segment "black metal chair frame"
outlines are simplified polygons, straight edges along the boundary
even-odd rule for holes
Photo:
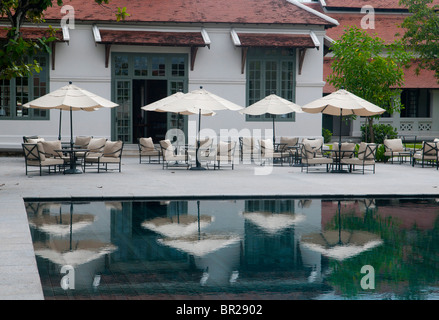
[[[139,162],[141,165],[142,161],[142,157],[147,157],[149,158],[148,163],[156,162],[159,164],[160,164],[162,155],[161,146],[160,149],[155,149],[153,150],[158,152],[158,155],[142,155],[142,148],[146,148],[148,147],[140,143],[140,141],[138,142],[139,154]],[[158,157],[157,160],[152,159],[152,157],[156,157],[156,156]]]
[[[103,153],[99,156],[97,157],[99,161],[95,162],[87,162],[91,165],[88,167],[92,167],[96,163],[97,165],[97,171],[99,174],[102,168],[106,171],[111,170],[119,170],[117,171],[121,172],[122,157],[124,142],[122,142],[121,148],[110,153]],[[107,157],[118,153],[119,152],[120,152],[117,158],[119,158],[119,162],[102,162],[100,161],[102,157]],[[94,151],[88,151],[84,156],[83,166],[83,170],[84,174],[86,172],[87,156],[88,155]],[[118,164],[118,169],[108,169],[108,168],[109,163],[110,165],[114,164]]]
[[[422,168],[424,168],[424,164],[428,164],[432,166],[432,167],[436,166],[437,171],[439,169],[439,165],[438,152],[439,152],[438,143],[434,142],[424,141],[422,145],[421,153],[422,155],[422,159],[420,160]],[[435,155],[435,159],[424,159],[425,155],[430,155],[431,152]],[[412,166],[414,167],[418,159],[415,158],[413,153],[412,160]]]
[[[365,171],[371,171],[375,174],[376,153],[378,146],[375,144],[367,144],[365,150],[361,151],[358,150],[357,153],[356,158],[360,159],[359,158],[361,154],[365,154],[364,155],[362,159],[362,172],[364,175]],[[360,171],[360,169],[356,170],[355,168],[356,164],[349,164],[349,172]],[[372,164],[366,164],[366,161],[370,161],[372,160],[375,162]],[[370,169],[365,169],[366,166],[371,166],[374,168]]]
[[[36,167],[36,165],[32,165],[28,164],[28,161],[38,161],[39,165],[39,175],[41,176],[43,172],[43,168],[47,167],[48,171],[47,171],[49,174],[58,172],[56,171],[57,166],[60,172],[61,171],[61,167],[64,167],[64,164],[62,165],[57,164],[53,165],[42,165],[41,154],[45,154],[39,150],[38,145],[39,144],[29,143],[22,143],[22,146],[25,159],[25,172],[27,176],[30,171],[29,172],[28,166],[31,167]]]

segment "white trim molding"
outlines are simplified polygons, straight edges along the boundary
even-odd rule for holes
[[[340,23],[336,20],[326,15],[311,8],[296,0],[286,0],[289,2],[297,6],[302,9],[311,13],[325,20],[338,26],[339,24]]]

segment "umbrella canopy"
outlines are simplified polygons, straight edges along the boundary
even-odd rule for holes
[[[328,95],[313,101],[303,106],[302,105],[302,110],[309,113],[321,113],[338,116],[356,115],[361,116],[371,116],[381,114],[385,112],[385,110],[353,94],[343,89],[341,89]]]
[[[176,216],[164,218],[160,217],[145,221],[141,225],[142,227],[153,231],[159,233],[164,236],[173,238],[181,236],[188,236],[192,234],[196,233],[201,229],[207,226],[212,223],[213,217],[205,215],[198,217],[194,215],[181,215]]]
[[[213,111],[222,110],[228,110],[237,111],[243,109],[242,107],[234,103],[216,95],[200,87],[200,89],[194,90],[181,96],[176,99],[171,99],[163,105],[160,106],[160,110],[167,112],[171,112],[185,114],[198,114],[199,118],[198,123],[198,135],[200,135],[201,125],[201,115],[214,115]],[[196,167],[190,169],[203,169],[198,159],[198,152],[200,141],[200,137],[198,136],[196,156]]]
[[[298,105],[290,101],[280,97],[274,94],[272,94],[240,111],[239,112],[243,114],[254,115],[258,115],[269,114],[273,115],[273,145],[275,142],[275,115],[281,115],[290,113],[294,112],[299,113],[303,113],[302,108]]]
[[[195,235],[187,237],[175,238],[158,239],[158,242],[167,246],[169,246],[198,257],[201,257],[225,247],[226,247],[239,242],[241,237],[234,235],[221,235],[203,234],[201,235]]]
[[[80,110],[89,111],[94,111],[100,108],[112,108],[119,105],[88,91],[80,88],[74,85],[70,82],[70,84],[27,103],[23,105],[25,107],[43,109],[58,109],[70,111],[71,140],[70,141],[71,146],[73,147],[73,136],[72,115],[72,111]]]
[[[365,251],[367,251],[382,244],[384,242],[376,235],[368,232],[360,231],[345,231],[332,230],[323,232],[307,235],[302,238],[301,244],[306,247],[312,250],[320,253],[328,257],[341,261],[357,255]]]
[[[282,213],[262,212],[244,212],[243,215],[244,217],[268,233],[273,234],[297,224],[305,220],[305,215],[301,214]]]
[[[216,95],[202,88],[194,90],[174,100],[167,103],[163,108],[164,111],[182,113],[180,112],[185,112],[189,114],[199,114],[205,112],[221,110],[233,110],[235,111],[243,109],[242,107],[234,103]]]
[[[141,109],[146,111],[167,112],[172,112],[174,111],[169,111],[169,106],[167,109],[167,105],[172,102],[177,101],[182,98],[185,94],[181,92],[178,92],[171,95],[154,102],[145,106],[141,107]],[[215,114],[216,113],[210,110],[202,110],[202,115],[210,116]],[[182,111],[177,113],[184,115],[191,115],[195,113],[185,110]]]
[[[34,249],[36,255],[49,260],[59,265],[70,265],[74,267],[94,260],[106,254],[108,254],[116,250],[115,246],[111,244],[93,240],[83,240],[75,241],[72,243],[68,240],[60,239],[56,239],[43,243],[39,242],[34,244]]]

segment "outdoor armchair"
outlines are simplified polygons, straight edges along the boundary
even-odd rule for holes
[[[91,136],[76,136],[75,139],[74,146],[83,149],[88,149],[89,147],[90,142],[93,137]]]
[[[338,158],[343,159],[353,158],[354,156],[356,144],[354,143],[346,142],[342,142],[341,144],[341,148],[338,142],[334,142],[332,147],[333,153],[332,151],[331,157],[338,160]]]
[[[157,157],[157,162],[160,163],[161,154],[161,150],[155,146],[151,137],[147,137],[149,138],[140,138],[139,141],[138,145],[139,149],[139,163],[142,163],[142,157],[149,157],[149,163],[154,160],[151,159],[151,157]]]
[[[24,154],[25,160],[25,171],[27,176],[29,171],[27,167],[38,167],[40,176],[42,176],[43,168],[47,168],[49,175],[52,171],[56,172],[57,167],[59,168],[64,165],[64,160],[60,158],[47,158],[44,153],[43,146],[39,143],[23,143],[22,146]]]
[[[398,157],[401,163],[404,158],[406,157],[410,157],[411,153],[404,145],[401,138],[398,138],[394,139],[384,139],[383,145],[384,143],[385,151],[384,156],[389,157],[391,161],[392,165],[394,161],[394,157]]]
[[[87,156],[91,157],[92,156],[97,156],[102,153],[106,143],[107,139],[105,138],[91,138],[87,146],[88,152],[77,152],[75,154],[77,158],[83,159],[87,153]]]
[[[416,152],[413,156],[412,161],[412,166],[414,166],[417,162],[419,163],[420,162],[422,167],[427,164],[430,165],[436,166],[437,170],[439,165],[438,162],[438,143],[436,142],[431,142],[423,141],[421,150]]]
[[[236,145],[236,141],[232,141],[226,142],[221,140],[218,144],[214,169],[218,168],[219,170],[222,166],[226,165],[230,165],[233,171],[234,168],[235,154]]]
[[[118,167],[118,171],[121,172],[121,161],[124,143],[121,141],[106,141],[104,146],[101,152],[89,151],[85,153],[84,160],[84,172],[86,171],[87,163],[93,167],[96,163],[97,167],[97,172],[99,173],[101,169],[108,171],[108,165],[115,165]]]
[[[301,172],[303,172],[303,168],[306,168],[306,172],[308,173],[311,166],[322,165],[326,165],[326,172],[329,172],[330,165],[332,166],[333,162],[332,158],[321,157],[317,157],[315,151],[311,145],[310,143],[304,142],[306,143],[302,143],[301,148],[300,147],[302,161]]]
[[[349,171],[352,172],[356,170],[354,166],[361,166],[363,175],[367,166],[371,166],[373,173],[375,173],[375,169],[376,155],[377,145],[373,143],[369,143],[361,142],[357,153],[356,157],[348,158],[341,158],[341,164],[349,166]]]
[[[178,154],[176,153],[176,149],[172,144],[169,139],[165,139],[167,140],[162,140],[159,142],[160,144],[163,163],[163,169],[167,168],[171,166],[176,167],[182,166],[187,168],[188,170],[190,166],[190,165],[188,161],[190,158],[186,151],[185,154]]]
[[[322,148],[323,150],[323,142],[324,142],[322,138],[305,138],[302,140],[302,144],[309,143],[312,148],[314,153],[314,157],[323,157]]]
[[[285,146],[285,144],[278,144],[275,149],[273,144],[273,140],[271,139],[267,139],[263,140],[260,140],[260,152],[261,150],[260,157],[261,165],[265,164],[265,162],[271,162],[273,165],[275,162],[279,162],[282,166],[285,159],[289,159],[289,153]]]
[[[283,145],[284,145],[284,147],[289,154],[290,157],[296,157],[300,151],[299,148],[299,137],[287,137],[281,136],[280,139],[280,144]]]

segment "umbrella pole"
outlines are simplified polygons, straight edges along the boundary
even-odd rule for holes
[[[273,149],[275,145],[275,115],[273,115],[272,117],[273,121],[272,119],[273,123]]]
[[[70,129],[71,133],[70,144],[70,167],[69,169],[64,171],[65,174],[77,174],[82,173],[82,171],[76,168],[76,161],[75,152],[72,150],[74,149],[73,132],[72,111],[72,107],[70,107]]]
[[[339,142],[338,151],[336,154],[336,158],[338,162],[337,166],[337,170],[331,171],[334,172],[339,173],[348,172],[344,170],[342,170],[341,157],[341,145],[342,141],[341,137],[342,123],[342,109],[340,109],[340,114],[339,133]]]
[[[73,132],[72,117],[72,107],[70,107],[70,128],[71,134],[70,141],[71,149],[73,149],[74,142],[73,141]]]
[[[61,141],[61,130],[62,114],[62,109],[60,109],[60,113],[59,124],[59,131],[58,140]]]
[[[198,159],[198,154],[200,146],[200,139],[201,121],[201,108],[199,111],[198,128],[198,134],[196,150],[196,165],[195,167],[191,167],[190,170],[206,170],[205,168],[201,166],[201,164]]]

